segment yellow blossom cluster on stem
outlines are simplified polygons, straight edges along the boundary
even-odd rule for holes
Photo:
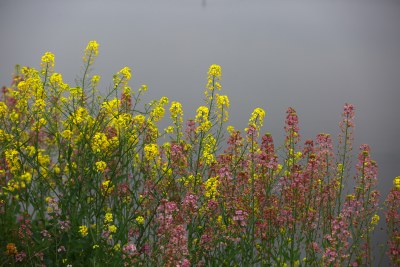
[[[171,120],[175,123],[173,124],[178,124],[183,122],[183,111],[182,106],[180,102],[173,101],[171,104],[169,111],[170,111],[171,115]]]
[[[215,199],[218,194],[217,188],[219,183],[218,178],[217,176],[209,178],[206,182],[205,180],[204,185],[205,191],[204,193],[205,197]]]
[[[150,113],[150,117],[152,121],[157,122],[161,120],[164,117],[165,111],[164,105],[168,104],[169,100],[168,98],[164,96],[158,101],[154,103],[154,107],[152,111]]]
[[[145,158],[148,160],[152,160],[156,159],[156,158],[159,154],[158,145],[156,144],[146,144],[144,148]]]
[[[83,225],[79,226],[79,230],[78,232],[83,236],[81,237],[86,237],[88,234],[88,227],[86,225]]]
[[[112,181],[108,180],[106,180],[102,182],[101,187],[101,191],[103,196],[107,196],[111,194],[112,193],[114,189],[114,185],[113,185]]]
[[[207,83],[206,87],[207,89],[205,92],[206,99],[212,99],[213,95],[215,89],[219,90],[221,89],[221,85],[219,81],[220,81],[222,73],[221,66],[220,66],[216,64],[212,64],[209,68],[208,73]],[[211,96],[210,96],[208,91],[212,91]]]
[[[41,59],[41,65],[43,69],[52,68],[54,68],[55,57],[53,53],[49,52],[45,52]]]
[[[263,124],[263,122],[265,115],[265,111],[261,108],[256,108],[252,113],[249,119],[249,123],[248,124],[253,127],[258,131],[259,131]]]
[[[213,135],[209,134],[205,137],[205,138],[203,154],[203,157],[207,165],[210,165],[216,161],[214,154],[216,145],[216,140]]]
[[[85,52],[84,58],[83,56],[83,61],[87,63],[88,65],[92,65],[94,61],[94,59],[98,56],[99,48],[99,44],[94,40],[90,41],[89,41],[87,45],[84,54]]]
[[[222,118],[222,122],[224,122],[228,121],[228,114],[229,116],[228,110],[230,106],[230,104],[229,99],[227,95],[222,95],[216,94],[217,111],[218,119],[221,120]]]
[[[96,169],[96,170],[100,172],[104,172],[105,168],[106,170],[107,164],[103,161],[99,161],[95,163]]]
[[[91,146],[93,151],[99,153],[103,153],[107,151],[110,145],[110,143],[107,137],[104,133],[100,132],[99,132],[95,134],[92,140],[92,142]]]
[[[114,87],[115,89],[117,88],[121,85],[125,87],[128,83],[131,78],[131,69],[128,67],[124,67],[118,72],[114,75],[113,79],[114,83]]]
[[[204,106],[200,106],[197,110],[197,113],[195,118],[195,122],[198,123],[199,126],[197,127],[196,131],[199,132],[201,131],[206,132],[210,129],[212,125],[208,118],[209,114],[209,110],[208,108]]]
[[[397,176],[393,181],[394,187],[398,190],[400,191],[400,176]]]

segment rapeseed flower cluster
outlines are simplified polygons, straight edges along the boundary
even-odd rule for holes
[[[230,105],[229,98],[220,94],[222,69],[214,63],[208,70],[205,101],[184,125],[182,104],[173,100],[169,108],[170,116],[165,119],[165,110],[169,100],[166,96],[142,105],[141,99],[148,87],[131,88],[128,83],[132,78],[131,68],[124,67],[114,75],[112,91],[105,97],[98,95],[100,76],[91,73],[99,47],[97,41],[90,41],[85,50],[82,75],[72,87],[64,81],[62,75],[54,70],[54,55],[48,51],[42,56],[40,72],[34,68],[17,67],[10,87],[3,88],[0,101],[0,225],[0,261],[8,265],[24,265],[86,266],[98,263],[108,266],[220,266],[250,265],[281,266],[313,265],[320,266],[372,266],[370,237],[379,222],[379,193],[376,188],[377,166],[368,145],[361,145],[356,167],[355,186],[341,199],[344,184],[348,184],[350,164],[354,107],[346,103],[342,117],[340,143],[336,158],[330,134],[318,134],[315,140],[307,140],[303,146],[298,144],[300,132],[297,113],[292,107],[288,109],[285,124],[285,143],[277,147],[270,134],[260,135],[266,111],[258,107],[254,110],[243,133],[232,126],[226,127]],[[400,263],[398,224],[400,201],[400,176],[393,180],[394,185],[385,202],[385,211],[388,233],[388,254],[393,266]],[[164,119],[172,123],[163,131],[159,131]]]
[[[144,146],[145,159],[146,158],[148,160],[154,160],[159,155],[159,151],[158,146],[157,144],[148,144]]]
[[[197,126],[196,132],[206,132],[210,129],[212,124],[209,120],[209,110],[208,108],[204,106],[200,106],[197,110],[196,119],[195,117],[195,122],[198,123],[198,128]]]
[[[393,183],[396,189],[400,191],[400,176],[397,176],[393,181]]]
[[[88,234],[88,227],[84,225],[80,225],[82,226],[79,226],[79,233],[83,236],[81,237],[86,237]]]
[[[42,68],[54,68],[55,57],[53,53],[49,52],[45,52],[41,59],[41,64]]]
[[[91,41],[90,40],[86,47],[84,54],[85,52],[85,54],[83,58],[83,62],[87,63],[87,66],[89,66],[93,64],[95,59],[98,55],[99,51],[99,44],[94,40]]]
[[[252,113],[250,118],[249,119],[249,126],[251,126],[256,127],[254,128],[258,130],[263,126],[263,122],[265,115],[265,111],[261,108],[256,108]]]
[[[218,178],[217,176],[209,178],[207,181],[206,180],[204,184],[205,190],[205,194],[204,192],[205,197],[215,199],[218,194],[218,187],[219,183]]]

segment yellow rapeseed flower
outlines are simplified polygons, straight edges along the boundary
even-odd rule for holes
[[[95,163],[96,169],[96,170],[100,172],[104,172],[105,168],[106,170],[107,164],[103,161],[99,161]]]
[[[68,130],[63,130],[65,131],[61,132],[61,136],[66,139],[69,140],[71,140],[72,136],[72,131],[67,129]]]
[[[171,114],[171,118],[174,123],[182,123],[183,121],[183,117],[182,119],[183,113],[182,107],[181,103],[174,101],[173,101],[169,110]]]
[[[119,86],[121,84],[125,87],[127,86],[128,82],[131,78],[131,69],[128,67],[124,67],[118,72],[114,75],[113,79],[115,88]]]
[[[394,179],[393,183],[396,189],[399,190],[400,190],[400,176],[398,176]]]
[[[155,159],[159,154],[158,145],[156,144],[146,144],[144,148],[145,156],[146,159],[151,160]]]
[[[108,231],[111,233],[116,233],[117,231],[117,227],[114,225],[109,225],[108,227]]]
[[[228,109],[230,106],[230,104],[228,96],[216,94],[216,96],[218,111],[217,109],[219,119],[223,116],[224,116],[223,120],[225,123],[228,119]]]
[[[54,68],[54,64],[55,58],[53,53],[49,52],[45,52],[41,59],[41,66],[44,68],[49,67]]]
[[[82,226],[79,226],[79,233],[84,237],[88,235],[88,227],[84,225],[80,225]]]
[[[137,218],[135,219],[137,223],[141,225],[144,224],[144,223],[145,220],[143,216],[137,216],[139,217],[135,217]]]
[[[266,113],[265,112],[262,108],[256,108],[252,113],[250,118],[249,121],[249,126],[252,126],[256,128],[256,130],[260,130],[261,126],[263,125],[263,121]]]
[[[91,80],[91,83],[93,87],[96,87],[98,84],[101,78],[102,77],[98,75],[94,75]]]
[[[124,67],[124,68],[120,70],[120,72],[122,75],[126,80],[130,80],[131,78],[131,69],[128,67]]]
[[[107,137],[104,133],[99,132],[95,134],[92,140],[92,144],[91,145],[93,151],[98,153],[102,152],[106,152],[110,145],[110,143]]]
[[[111,193],[114,189],[114,186],[110,180],[105,180],[107,181],[102,182],[102,193],[103,195],[107,195]],[[112,217],[112,214],[111,215]]]
[[[199,124],[199,125],[196,130],[197,132],[201,131],[205,132],[209,130],[210,129],[212,124],[211,123],[208,118],[209,113],[209,109],[208,108],[204,106],[200,106],[197,110],[197,114],[195,118],[195,122]]]
[[[113,214],[109,212],[108,211],[105,215],[104,222],[105,223],[107,224],[113,222]]]
[[[211,76],[217,77],[220,78],[222,73],[221,68],[221,66],[216,64],[212,64],[209,68],[208,75]]]
[[[380,219],[379,215],[375,214],[372,216],[371,223],[371,225],[377,225]]]
[[[218,185],[219,183],[217,175],[216,177],[212,177],[210,178],[204,183],[205,191],[204,195],[208,198],[213,198],[214,200],[218,193],[217,190]]]
[[[97,56],[98,55],[98,51],[99,45],[97,42],[98,41],[93,40],[91,41],[89,41],[85,50],[85,55],[90,55],[92,52],[94,56]]]
[[[8,107],[4,102],[0,102],[0,118],[2,118],[6,116],[8,112]]]

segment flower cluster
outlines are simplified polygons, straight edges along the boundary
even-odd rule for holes
[[[0,101],[0,260],[4,266],[46,265],[57,266],[90,266],[100,263],[105,266],[370,266],[374,264],[371,237],[380,224],[379,193],[377,189],[377,166],[369,145],[361,144],[354,169],[352,155],[355,108],[347,103],[342,114],[337,150],[333,135],[321,132],[313,139],[300,143],[299,118],[295,109],[287,108],[284,144],[275,146],[271,133],[261,133],[266,113],[262,108],[255,108],[244,131],[226,125],[230,104],[228,96],[221,94],[221,67],[213,63],[208,70],[205,103],[199,105],[195,114],[184,123],[184,113],[181,102],[172,101],[165,115],[169,100],[166,96],[142,105],[141,99],[147,88],[146,84],[134,89],[129,85],[132,75],[130,68],[124,67],[114,75],[112,91],[105,97],[98,94],[100,77],[91,73],[99,48],[97,41],[90,41],[84,52],[82,75],[73,87],[64,81],[62,74],[55,72],[54,55],[48,51],[42,57],[39,70],[17,66],[11,86],[3,89]],[[394,266],[400,265],[400,176],[394,179],[393,186],[383,205],[388,234],[388,256]],[[164,131],[159,129],[168,120]]]

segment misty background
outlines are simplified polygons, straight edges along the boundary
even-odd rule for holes
[[[0,85],[9,85],[15,64],[39,68],[41,56],[48,50],[56,55],[55,71],[63,74],[64,80],[74,86],[74,81],[81,73],[83,52],[89,40],[96,40],[100,43],[99,55],[95,63],[93,74],[101,75],[100,89],[105,93],[112,82],[112,75],[125,66],[132,67],[132,89],[138,89],[142,83],[149,87],[145,100],[166,96],[171,100],[180,101],[183,105],[186,119],[193,117],[198,106],[202,104],[208,68],[213,62],[222,66],[222,93],[228,95],[231,101],[230,124],[239,129],[244,128],[253,109],[259,106],[267,111],[263,129],[273,134],[276,143],[281,144],[283,140],[283,130],[286,108],[292,106],[297,110],[300,121],[302,140],[313,138],[320,132],[331,133],[334,140],[339,132],[338,124],[344,103],[349,102],[356,106],[355,153],[362,142],[371,145],[373,158],[379,163],[379,188],[384,199],[392,185],[393,179],[400,174],[400,125],[398,104],[400,99],[400,1],[378,0],[127,0],[108,1],[102,0],[34,0],[0,0]],[[378,231],[378,238],[385,243],[384,230]],[[384,226],[384,219],[381,215],[380,226]]]

